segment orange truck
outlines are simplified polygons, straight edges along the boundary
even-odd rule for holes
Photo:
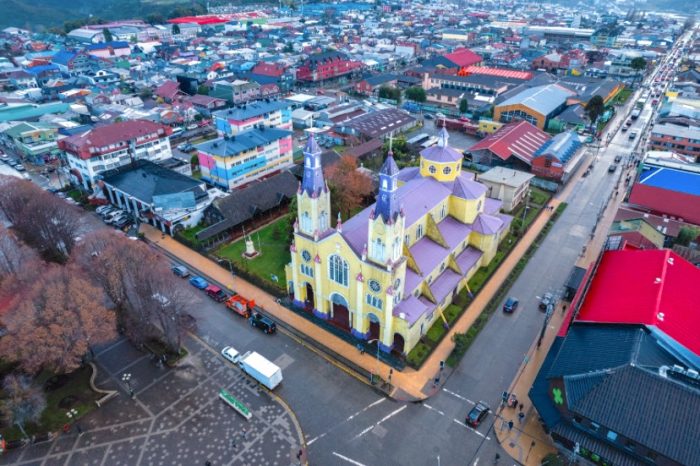
[[[231,310],[235,313],[240,315],[246,318],[249,318],[255,305],[255,301],[246,299],[240,295],[237,294],[230,297],[225,303],[226,307]]]

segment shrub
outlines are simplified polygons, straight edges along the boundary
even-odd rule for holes
[[[420,368],[430,353],[430,349],[425,343],[419,342],[409,353],[406,358],[407,364],[416,370]]]

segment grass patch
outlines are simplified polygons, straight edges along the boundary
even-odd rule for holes
[[[176,233],[191,243],[197,246],[202,245],[196,237],[196,234],[205,229],[206,225],[201,224],[196,225],[196,226],[181,230]]]
[[[442,318],[438,318],[426,333],[425,336],[427,340],[435,347],[442,339],[447,331],[445,328]]]
[[[632,95],[633,91],[626,87],[619,92],[611,102],[611,104],[616,105],[623,105],[629,98]]]
[[[233,263],[235,268],[258,278],[266,284],[281,291],[285,291],[285,265],[289,263],[291,259],[288,240],[289,216],[285,215],[272,223],[253,233],[249,236],[254,242],[255,247],[261,254],[252,259],[246,259],[242,256],[245,251],[245,242],[242,238],[232,243],[223,246],[215,251],[215,255],[228,259]],[[273,279],[273,274],[278,280]]]
[[[419,342],[409,353],[406,358],[408,364],[413,367],[417,368],[420,367],[430,354],[431,350],[425,343]]]
[[[463,307],[456,303],[458,300],[456,296],[455,302],[447,307],[443,312],[445,317],[450,324],[454,323],[459,316],[461,315]],[[466,290],[462,290],[465,295],[466,297]],[[462,296],[462,293],[458,294]],[[466,306],[466,301],[465,304]]]
[[[39,435],[60,430],[70,419],[65,414],[71,409],[76,409],[80,418],[96,408],[95,401],[99,399],[101,395],[93,391],[89,385],[89,381],[92,371],[91,366],[84,366],[69,374],[55,376],[47,372],[42,372],[34,382],[43,387],[46,394],[47,405],[39,424],[28,424],[25,428],[28,435]],[[0,431],[5,439],[9,441],[23,438],[22,432],[15,426],[5,428]]]
[[[533,186],[530,189],[530,204],[534,204],[540,206],[544,206],[548,202],[550,198],[550,194],[539,188]]]

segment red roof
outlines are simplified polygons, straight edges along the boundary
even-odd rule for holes
[[[474,66],[469,66],[464,70],[469,74],[473,74],[493,76],[526,80],[532,79],[534,73],[527,71],[522,71],[490,67]]]
[[[700,283],[700,270],[671,250],[625,250],[605,252],[576,318],[580,322],[586,322],[622,324],[638,324],[654,326],[697,355],[700,355],[700,312],[698,312],[697,288]]]
[[[58,144],[61,149],[74,154],[83,159],[88,159],[101,153],[99,149],[104,148],[113,144],[118,145],[140,137],[151,137],[151,139],[166,137],[172,133],[171,128],[161,124],[146,120],[130,120],[96,127],[84,133],[78,134],[59,140]],[[107,149],[102,152],[111,152],[118,149]]]
[[[463,49],[458,49],[451,53],[445,54],[444,57],[451,61],[460,67],[467,67],[473,65],[482,61],[482,57],[477,54],[466,48],[461,48]]]
[[[546,142],[551,138],[548,134],[525,120],[509,123],[468,149],[470,153],[480,150],[488,150],[503,160],[506,160],[512,156],[514,156],[526,163],[531,164],[535,152]]]
[[[664,189],[659,187],[636,183],[631,190],[629,200],[629,204],[641,206],[651,210],[655,213],[666,214],[700,226],[700,198],[692,194]]]
[[[160,97],[171,100],[176,96],[179,91],[180,84],[177,81],[167,80],[156,89],[155,94]]]
[[[252,69],[252,73],[266,76],[277,77],[281,76],[284,72],[285,68],[283,65],[260,62]]]

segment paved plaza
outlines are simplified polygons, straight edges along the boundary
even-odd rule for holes
[[[77,426],[53,440],[11,451],[0,458],[0,464],[38,465],[101,465],[118,466],[153,465],[157,466],[204,465],[207,460],[213,465],[282,465],[299,464],[296,457],[301,445],[301,432],[293,415],[280,400],[258,387],[257,383],[213,351],[190,337],[185,343],[190,354],[175,368],[162,367],[150,354],[138,351],[127,340],[123,339],[97,352],[98,377],[96,381],[97,387],[120,391],[119,395],[79,421],[82,434],[78,435]],[[220,388],[225,388],[252,411],[253,419],[247,421],[219,399],[218,395]],[[124,373],[132,374],[129,383],[134,392],[134,399],[130,398],[128,385],[121,381]]]

